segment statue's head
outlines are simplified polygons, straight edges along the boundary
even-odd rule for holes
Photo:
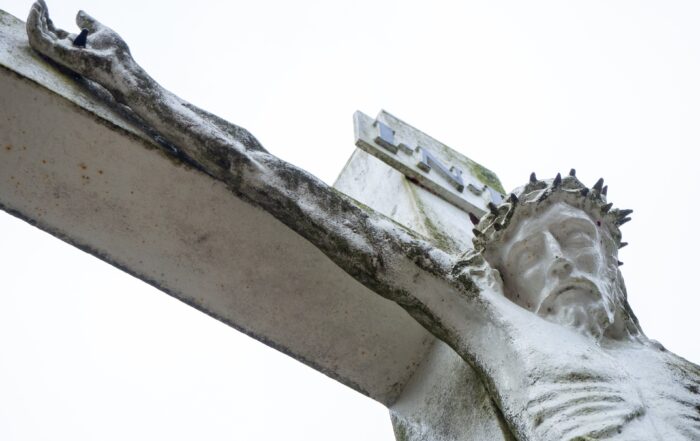
[[[475,246],[501,274],[506,296],[515,303],[547,320],[575,328],[584,333],[599,338],[604,335],[615,338],[641,334],[638,324],[627,302],[624,283],[619,270],[618,249],[625,245],[621,240],[619,226],[630,219],[626,216],[632,211],[614,209],[606,200],[607,189],[601,180],[590,190],[578,180],[573,169],[569,176],[546,181],[537,180],[533,173],[528,184],[518,189],[500,206],[490,205],[490,212],[481,219],[475,229]]]

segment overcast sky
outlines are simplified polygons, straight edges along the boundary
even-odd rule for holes
[[[689,360],[700,363],[700,290],[694,282],[700,238],[695,232],[698,213],[700,117],[700,3],[671,1],[501,2],[318,1],[180,2],[53,0],[48,5],[57,25],[75,31],[73,16],[81,7],[121,34],[129,44],[135,59],[166,87],[186,99],[252,131],[268,150],[332,183],[353,150],[352,115],[356,109],[372,115],[383,108],[495,171],[508,190],[524,182],[532,171],[545,178],[575,167],[581,180],[591,185],[602,175],[610,186],[609,199],[621,208],[634,208],[633,221],[623,227],[624,240],[631,244],[620,253],[631,304],[647,335]],[[382,406],[46,234],[2,213],[0,217],[0,264],[3,286],[0,296],[0,440],[244,439],[249,440],[392,440],[388,413]],[[0,7],[25,20],[31,1],[1,0]]]

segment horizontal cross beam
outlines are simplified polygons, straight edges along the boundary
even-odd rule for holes
[[[28,46],[23,23],[0,10],[0,208],[109,263],[175,297],[387,405],[393,403],[434,340],[398,306],[374,294],[339,269],[315,247],[267,213],[237,198],[223,183],[182,161],[117,106],[96,98],[88,83],[73,79],[36,55]]]

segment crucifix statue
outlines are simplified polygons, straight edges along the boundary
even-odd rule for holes
[[[474,219],[474,248],[459,254],[443,249],[410,230],[333,189],[310,174],[268,153],[253,135],[186,102],[161,87],[132,58],[127,44],[113,31],[81,11],[76,20],[82,31],[78,36],[55,27],[42,0],[33,5],[26,25],[31,47],[49,59],[101,86],[170,144],[192,164],[223,183],[238,197],[269,213],[310,242],[349,275],[380,296],[396,303],[433,335],[445,343],[477,372],[512,437],[519,440],[700,440],[700,368],[646,337],[629,305],[617,255],[622,246],[620,226],[629,220],[630,211],[611,207],[602,179],[590,188],[579,181],[573,171],[544,181],[531,174],[529,182],[503,199],[495,197],[482,217]],[[417,439],[410,424],[404,430],[406,439]],[[437,166],[427,153],[423,157],[424,167]],[[458,172],[443,169],[456,182],[461,186]]]

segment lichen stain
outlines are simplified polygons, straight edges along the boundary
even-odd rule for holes
[[[535,427],[537,427],[541,425],[544,421],[544,418],[542,414],[538,414],[535,419],[534,421]]]
[[[2,10],[0,10],[0,23],[7,26],[14,26],[15,24],[20,21],[10,14]]]
[[[11,151],[13,148],[13,146],[9,144],[5,145],[4,149],[7,151]]]
[[[468,164],[471,171],[480,181],[486,184],[497,191],[503,194],[505,192],[501,183],[497,176],[492,171],[481,165],[471,160],[470,159]]]
[[[396,441],[409,441],[409,431],[407,425],[402,421],[398,420],[398,418],[392,418],[394,433]]]

